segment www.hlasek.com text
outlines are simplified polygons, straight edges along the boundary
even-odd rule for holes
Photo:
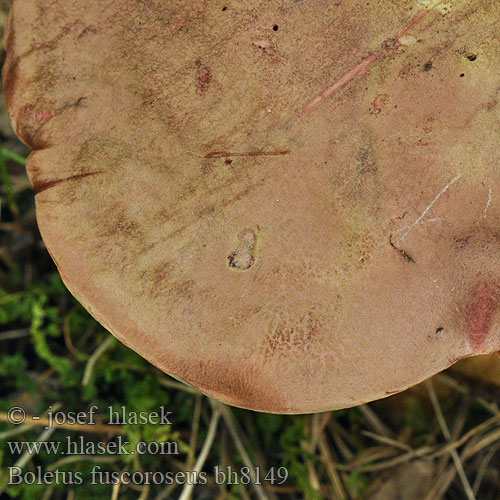
[[[141,441],[132,446],[130,442],[125,440],[122,436],[118,436],[114,441],[99,442],[85,441],[83,435],[74,440],[71,436],[67,436],[63,441],[11,441],[7,442],[10,453],[20,455],[27,452],[30,455],[36,455],[40,453],[51,455],[151,455],[180,455],[179,444],[175,441],[151,442],[145,442]]]

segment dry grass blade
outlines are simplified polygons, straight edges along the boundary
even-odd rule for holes
[[[454,479],[457,471],[454,465],[451,465],[442,475],[440,481],[436,483],[434,487],[429,492],[425,500],[434,500],[437,498],[441,498],[445,493]],[[493,440],[493,436],[480,439],[475,435],[467,444],[461,453],[460,456],[461,461],[464,462],[473,456],[474,454],[490,444]],[[500,433],[494,431],[490,434],[496,434],[496,439],[500,439]],[[482,445],[478,446],[479,442]]]
[[[362,434],[384,444],[386,444],[405,451],[412,451],[411,447],[397,440],[376,434],[368,431],[362,431]]]
[[[390,430],[380,419],[376,414],[370,407],[369,405],[364,404],[359,407],[359,409],[374,432],[375,432],[385,437],[389,437],[394,434]]]
[[[436,379],[448,386],[464,394],[471,392],[465,387],[457,382],[454,378],[450,376],[445,373],[440,373],[435,376]],[[482,397],[478,397],[476,401],[484,408],[486,409],[494,415],[500,415],[500,410],[497,403],[492,403],[488,401]]]
[[[230,434],[234,441],[238,452],[240,455],[243,462],[249,469],[249,471],[255,491],[259,500],[269,500],[261,485],[256,483],[255,470],[252,462],[246,450],[241,437],[242,434],[231,410],[228,406],[211,399],[210,400],[212,404],[220,407],[221,412]]]
[[[171,495],[179,485],[175,482],[174,482],[168,486],[157,495],[154,500],[165,500],[171,496]]]
[[[439,491],[441,496],[444,494],[451,483],[448,479],[448,474],[444,474],[447,470],[450,458],[454,460],[452,451],[447,454],[441,455],[434,474],[436,481],[430,491]],[[466,391],[464,393],[465,397],[463,398],[457,413],[450,436],[447,440],[450,442],[456,441],[463,431],[470,408],[471,397],[470,396],[470,392]],[[453,480],[454,474],[451,477]]]
[[[24,424],[17,427],[7,431],[0,433],[0,441],[12,438],[23,433],[32,429],[36,426],[32,424]],[[7,414],[0,412],[0,422],[8,422]]]
[[[347,464],[336,463],[335,466],[338,470],[349,471],[359,470],[366,471],[370,468],[375,467],[383,469],[385,463],[369,466],[364,465],[381,459],[392,458],[396,452],[392,447],[381,447],[374,447],[365,449],[362,453],[360,457],[356,460]],[[397,457],[397,461],[403,457]]]
[[[200,453],[191,473],[193,477],[191,481],[187,481],[179,498],[179,500],[189,500],[190,498],[198,476],[201,471],[211,449],[216,433],[217,427],[221,413],[220,408],[214,405],[212,408],[212,414],[206,438]]]
[[[347,462],[351,460],[354,455],[344,440],[344,436],[348,440],[350,440],[350,437],[343,427],[334,420],[330,420],[327,426],[330,434],[334,442],[337,449],[342,456],[343,460]]]
[[[495,416],[478,425],[466,433],[460,438],[455,441],[448,444],[438,450],[430,455],[430,458],[434,458],[448,454],[453,450],[458,448],[462,446],[469,441],[474,437],[479,434],[485,431],[496,423],[500,422],[500,414]]]
[[[110,334],[106,339],[94,352],[89,358],[85,367],[84,374],[82,381],[82,386],[87,386],[89,383],[93,373],[95,365],[99,359],[105,352],[105,351],[111,347],[115,340]]]
[[[7,439],[13,437],[31,429],[37,426],[41,426],[48,427],[49,421],[48,419],[41,417],[35,419],[31,416],[25,416],[26,420],[30,421],[16,427],[11,430],[0,433],[0,440]],[[12,423],[7,413],[3,412],[0,412],[0,422]],[[55,412],[59,410],[63,405],[59,402],[49,407],[49,411]]]
[[[18,467],[22,469],[24,467],[32,460],[33,456],[28,450],[15,462],[14,467]],[[37,442],[44,442],[48,440],[57,429],[54,427],[45,430],[38,438]]]
[[[309,440],[305,440],[301,442],[301,447],[306,451],[308,455],[313,456],[315,452],[317,445],[318,434],[319,424],[319,414],[314,414],[309,417],[307,421],[308,422]],[[309,483],[314,490],[320,491],[321,485],[318,475],[313,464],[311,460],[307,460],[306,465],[308,471],[309,479]]]
[[[20,469],[24,468],[33,458],[35,456],[27,450],[14,464],[13,467],[19,467]],[[37,441],[38,443],[43,442],[48,440],[57,429],[53,427],[48,429],[41,433]],[[7,485],[2,485],[4,486],[0,486],[0,496],[2,495]]]
[[[166,388],[180,390],[189,394],[198,395],[202,394],[200,391],[188,385],[169,379],[165,377],[160,377],[160,384]]]
[[[138,499],[139,500],[147,500],[147,499],[149,496],[150,491],[151,487],[150,485],[145,485]]]
[[[360,472],[377,472],[386,469],[391,468],[416,458],[425,458],[429,453],[429,451],[433,449],[429,447],[423,447],[418,449],[396,457],[391,459],[380,462],[376,464],[370,465],[364,465],[357,467],[350,465],[342,469],[351,471],[356,470]],[[370,460],[363,460],[364,463],[372,461]],[[342,466],[337,466],[337,468],[342,468]]]
[[[189,455],[186,461],[186,470],[191,470],[193,466],[195,451],[196,453],[197,442],[201,413],[202,399],[202,395],[198,394],[196,397],[195,402],[194,412],[189,445],[194,455]]]
[[[443,434],[447,440],[450,440],[451,436],[442,412],[430,378],[426,383],[426,384],[433,407],[441,429]],[[470,485],[465,473],[462,462],[455,448],[451,453],[456,469],[461,481],[468,500],[475,500],[475,496]]]
[[[15,162],[23,166],[27,165],[26,164],[26,158],[9,150],[5,149],[2,147],[1,149],[3,156],[7,159]]]
[[[112,456],[106,457],[107,456],[89,455],[71,455],[73,456],[66,457],[59,460],[47,467],[47,471],[54,471],[61,467],[72,463],[84,461],[88,461],[96,463],[112,463],[120,460],[120,457],[116,456]]]
[[[500,441],[491,448],[483,459],[477,473],[473,486],[473,492],[477,495],[484,475],[487,468],[493,457],[500,448]]]
[[[486,435],[476,443],[469,443],[469,445],[464,451],[464,458],[468,459],[486,447],[491,445],[497,442],[500,438],[500,428],[492,431]]]
[[[328,476],[333,490],[335,494],[335,498],[339,500],[347,500],[347,495],[345,491],[340,477],[335,466],[334,462],[327,439],[325,433],[322,433],[319,438],[319,442],[318,443],[322,461],[325,466],[326,470]]]

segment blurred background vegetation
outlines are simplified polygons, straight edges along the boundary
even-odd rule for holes
[[[357,408],[314,415],[282,416],[251,412],[221,405],[162,373],[113,338],[78,303],[64,287],[38,233],[35,216],[34,195],[25,172],[25,159],[30,153],[12,131],[2,98],[0,108],[0,211],[0,498],[37,499],[197,499],[319,499],[366,500],[500,499],[500,412],[499,408],[500,362],[495,356],[466,360],[429,381],[401,394]],[[121,437],[131,450],[138,441],[178,443],[178,454],[119,455],[90,453],[75,455],[56,453],[13,453],[8,443],[15,441],[51,441],[64,443],[69,435],[75,442],[82,436],[85,443],[111,443]],[[201,468],[207,473],[207,482],[190,491],[181,484],[91,484],[91,469],[114,472],[183,472]],[[84,478],[82,484],[32,484],[8,485],[9,467],[20,466],[24,472],[49,471],[80,472]],[[106,425],[106,408],[125,409],[129,412],[155,412],[162,406],[172,413],[172,425]],[[93,404],[100,408],[96,425],[73,426],[60,424],[47,431],[45,420],[32,420],[29,415],[44,416],[49,411],[88,412]],[[223,471],[230,467],[235,471],[260,470],[260,484],[253,477],[241,484],[217,484],[214,469],[217,465]],[[13,427],[8,421],[7,411],[17,405],[28,414],[25,424]],[[5,28],[9,0],[0,0],[0,36]],[[283,473],[287,469],[288,478],[282,483]],[[5,57],[1,48],[0,61]]]

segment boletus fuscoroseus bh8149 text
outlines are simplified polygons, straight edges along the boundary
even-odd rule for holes
[[[500,2],[488,0],[317,1],[153,0],[13,0],[6,40],[4,80],[6,102],[16,133],[33,151],[26,166],[36,194],[37,217],[42,236],[69,290],[111,333],[162,370],[184,380],[223,402],[256,410],[288,413],[321,411],[355,405],[400,391],[471,355],[500,351]]]

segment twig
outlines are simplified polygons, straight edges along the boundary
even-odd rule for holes
[[[68,313],[64,319],[63,326],[63,330],[64,338],[66,346],[71,353],[78,359],[79,358],[88,359],[88,355],[84,353],[79,351],[74,345],[71,338],[71,327],[70,325],[72,317],[80,310],[80,306],[77,305]]]
[[[95,365],[99,359],[105,352],[109,348],[110,348],[114,341],[114,336],[113,338],[110,334],[105,340],[94,352],[89,358],[85,367],[84,374],[82,381],[82,386],[86,386],[89,384]]]
[[[319,94],[297,115],[297,119],[300,119],[314,111],[317,108],[326,100],[330,98],[339,92],[354,80],[367,74],[369,68],[383,58],[385,54],[395,49],[401,45],[399,39],[405,35],[426,16],[428,12],[443,0],[435,0],[417,13],[396,35],[387,39],[374,51],[373,51],[361,61],[341,76],[327,88]]]
[[[36,425],[36,421],[31,423],[25,423],[14,428],[8,431],[6,431],[0,434],[0,440],[4,440],[15,436],[24,433],[24,432],[34,428]],[[0,412],[0,422],[12,423],[5,412]],[[59,401],[50,407],[50,411],[54,412],[59,410],[63,406]],[[49,411],[48,409],[46,413]]]
[[[0,333],[0,341],[22,338],[26,337],[30,335],[30,333],[29,329],[19,329],[17,330],[13,330],[7,331]]]
[[[113,484],[111,500],[117,500],[118,498],[119,492],[121,485],[121,481],[119,481]]]
[[[188,500],[191,496],[197,477],[202,469],[213,443],[216,433],[217,427],[221,412],[219,407],[214,405],[212,408],[212,415],[207,435],[199,456],[192,471],[193,476],[193,480],[189,481],[185,484],[179,500]]]

